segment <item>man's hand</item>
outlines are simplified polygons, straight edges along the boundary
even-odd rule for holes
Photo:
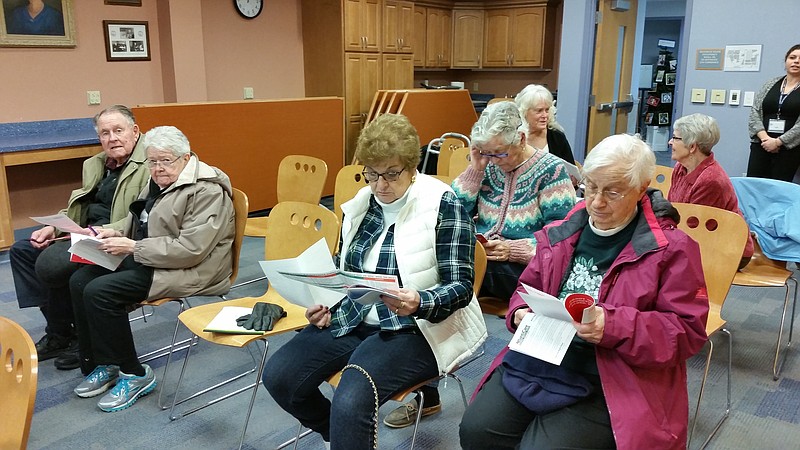
[[[46,226],[42,228],[33,232],[31,235],[30,241],[32,246],[37,249],[42,249],[46,247],[50,244],[50,240],[55,239],[55,228],[51,226]]]

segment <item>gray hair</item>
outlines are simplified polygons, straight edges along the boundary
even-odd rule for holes
[[[545,86],[534,84],[529,84],[519,92],[515,98],[515,102],[519,109],[523,121],[526,122],[525,126],[528,127],[526,116],[529,109],[534,108],[542,102],[548,109],[548,122],[547,127],[551,129],[555,129],[563,132],[563,128],[556,122],[556,108],[552,94]]]
[[[699,113],[695,113],[690,115],[681,117],[674,122],[674,129],[680,133],[682,142],[687,146],[697,144],[699,150],[705,155],[709,155],[714,145],[718,144],[720,137],[720,130],[716,120],[712,117]]]
[[[655,168],[655,156],[651,148],[637,136],[619,134],[605,138],[592,149],[586,158],[583,167],[583,176],[589,176],[596,171],[609,168],[619,173],[628,183],[630,187],[637,188],[648,185],[654,174]]]
[[[177,128],[173,126],[161,126],[153,128],[146,133],[144,137],[144,145],[145,149],[153,148],[159,150],[166,150],[171,151],[174,156],[180,157],[191,152],[190,144],[187,137]]]
[[[93,121],[94,128],[96,133],[100,133],[97,127],[99,119],[104,115],[114,113],[118,113],[125,117],[130,126],[135,125],[135,117],[133,113],[126,105],[116,104],[104,109],[96,115],[94,116]]]
[[[516,145],[520,143],[521,139],[520,132],[527,133],[527,126],[522,119],[515,103],[503,101],[495,103],[486,107],[472,129],[470,138],[473,145],[480,146],[484,145],[494,138],[501,136],[505,145]]]

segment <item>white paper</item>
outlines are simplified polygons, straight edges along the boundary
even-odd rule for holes
[[[56,214],[54,215],[35,217],[29,217],[33,220],[42,224],[52,226],[65,232],[78,233],[83,233],[85,230],[64,214]]]
[[[568,162],[562,160],[567,170],[568,175],[576,180],[581,180],[581,175],[580,171],[577,166]]]
[[[271,289],[275,289],[282,297],[293,303],[306,308],[317,304],[321,304],[330,307],[336,304],[343,298],[342,294],[298,281],[285,276],[279,272],[302,273],[321,273],[335,270],[328,246],[325,240],[321,239],[295,258],[276,260],[260,261],[259,263],[269,281]]]
[[[98,248],[103,242],[95,237],[75,233],[71,233],[71,240],[72,244],[68,251],[72,254],[90,261],[93,263],[112,271],[116,270],[124,259],[126,255],[112,255]]]
[[[535,313],[528,313],[521,322],[508,347],[513,350],[555,365],[560,365],[577,330],[573,327],[572,322],[567,322]]]
[[[264,331],[252,330],[241,327],[237,323],[237,319],[242,316],[252,313],[252,308],[235,306],[224,306],[220,311],[208,324],[203,331],[230,334],[246,334],[263,335]]]

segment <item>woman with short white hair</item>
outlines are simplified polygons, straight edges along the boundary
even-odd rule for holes
[[[577,330],[559,366],[505,348],[494,361],[464,415],[459,429],[462,449],[564,448],[579,449],[685,449],[688,423],[688,397],[686,385],[686,360],[700,350],[706,341],[705,325],[708,305],[698,244],[676,227],[679,214],[657,189],[647,189],[655,167],[655,158],[649,147],[637,137],[616,134],[601,141],[589,154],[584,165],[585,201],[578,204],[564,220],[551,224],[536,233],[537,252],[521,276],[520,285],[511,300],[506,320],[508,329],[513,333],[531,310],[519,294],[527,285],[564,300],[571,294],[589,295],[596,300],[591,323],[571,322]]]

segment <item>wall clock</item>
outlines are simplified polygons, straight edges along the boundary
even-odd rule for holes
[[[242,16],[247,19],[253,19],[258,16],[261,12],[263,8],[263,0],[234,0],[233,2],[236,9],[238,13]]]

